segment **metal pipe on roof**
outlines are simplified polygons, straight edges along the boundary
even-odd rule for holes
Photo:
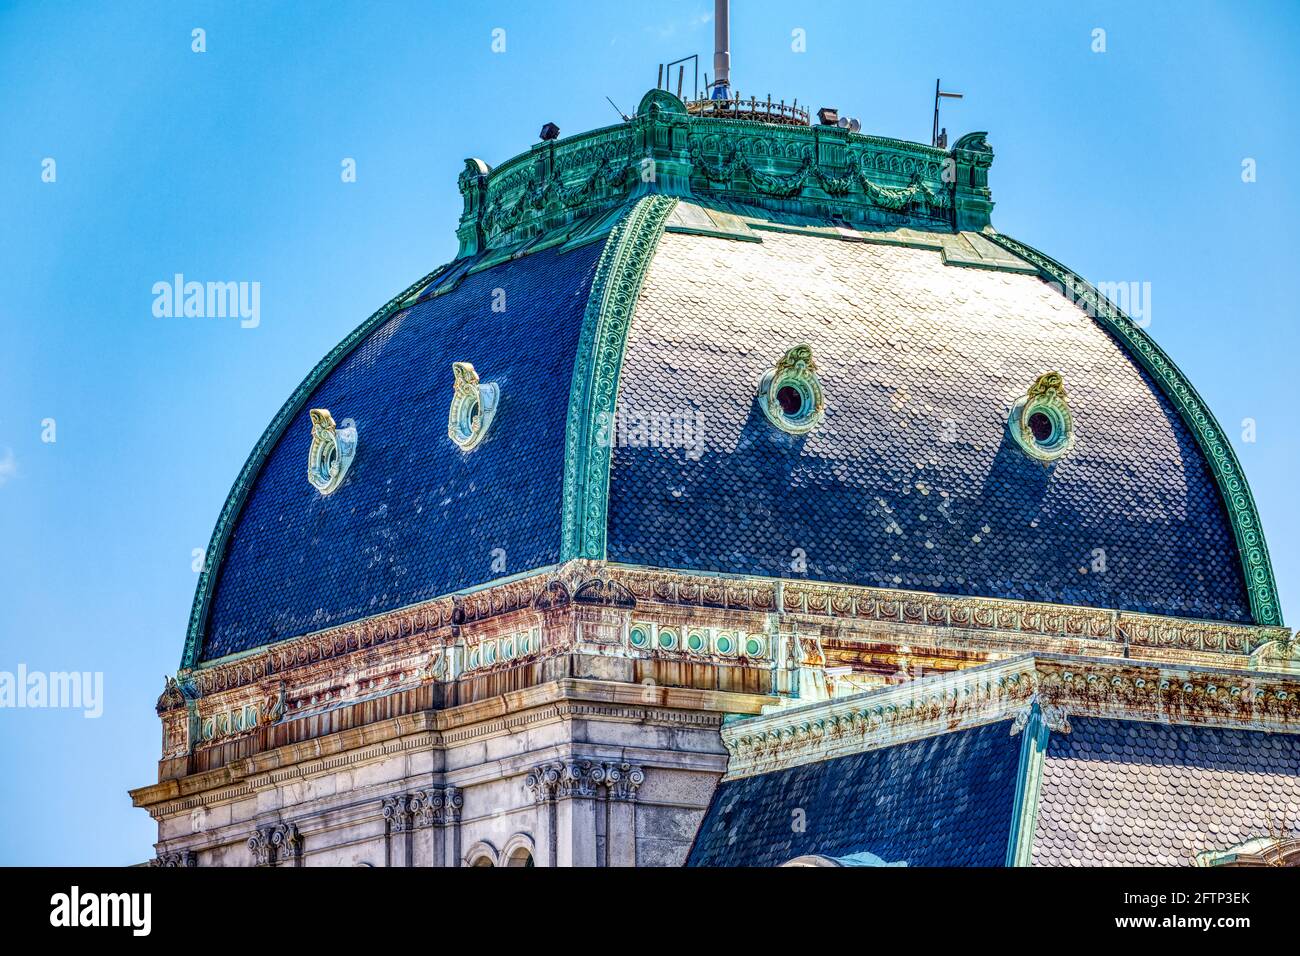
[[[715,76],[712,99],[727,98],[729,87],[730,60],[729,9],[729,0],[715,0],[715,43],[714,66]]]

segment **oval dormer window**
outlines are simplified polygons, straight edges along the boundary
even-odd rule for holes
[[[796,435],[806,434],[818,425],[823,416],[825,407],[824,398],[810,346],[802,343],[790,349],[762,379],[759,386],[759,403],[768,420],[785,432]]]
[[[494,383],[482,383],[473,365],[469,363],[456,362],[452,364],[454,379],[453,395],[449,411],[448,434],[452,441],[465,452],[473,450],[484,440],[493,421],[499,398],[499,387]]]
[[[341,485],[354,458],[357,446],[357,430],[350,420],[345,420],[342,427],[336,426],[329,409],[310,409],[310,417],[312,425],[312,439],[308,454],[307,473],[309,481],[322,495],[329,495]]]
[[[1073,446],[1074,437],[1072,416],[1067,400],[1062,377],[1059,372],[1048,372],[1038,377],[1025,394],[1013,404],[1008,419],[1008,428],[1013,440],[1025,453],[1042,462],[1051,462],[1063,455]]]

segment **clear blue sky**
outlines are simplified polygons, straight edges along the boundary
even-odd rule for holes
[[[125,864],[151,858],[155,827],[125,791],[154,780],[161,733],[151,705],[178,663],[193,592],[192,549],[204,547],[231,482],[268,421],[315,361],[393,293],[453,255],[460,200],[454,181],[467,155],[496,164],[530,146],[546,120],[570,134],[613,121],[607,93],[627,112],[654,81],[656,63],[712,48],[711,2],[653,3],[0,3],[0,669],[104,671],[104,716],[88,721],[75,711],[0,710],[0,862]],[[1288,621],[1300,617],[1299,523],[1292,484],[1297,459],[1295,253],[1299,4],[892,3],[735,1],[732,76],[742,92],[837,106],[873,133],[927,140],[935,76],[967,97],[944,108],[951,134],[986,129],[997,156],[991,174],[997,228],[1035,244],[1094,280],[1151,282],[1152,334],[1190,376],[1234,441],[1262,513]],[[261,324],[252,330],[225,319],[155,319],[151,287],[179,272],[196,279],[261,282]],[[206,29],[207,53],[191,52],[192,28]],[[341,182],[341,161],[355,158],[358,182]],[[1257,420],[1257,442],[1239,441],[1245,417]],[[807,52],[791,52],[792,29],[806,30]],[[1241,182],[1245,157],[1256,159],[1258,182]],[[57,420],[57,442],[41,442],[44,418]],[[1096,27],[1106,29],[1107,53],[1091,52]],[[490,50],[495,27],[506,29],[506,52]],[[41,181],[44,158],[56,160],[56,182]]]

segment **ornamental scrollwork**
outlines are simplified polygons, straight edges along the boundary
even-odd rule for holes
[[[795,435],[803,435],[814,429],[822,420],[826,404],[811,346],[801,343],[789,349],[763,377],[759,383],[758,394],[761,409],[768,420],[783,431]]]
[[[641,766],[630,763],[618,763],[576,759],[551,762],[534,768],[525,777],[525,786],[537,804],[552,802],[558,799],[581,798],[592,798],[603,795],[612,800],[633,801],[647,778]]]
[[[1072,448],[1074,441],[1073,420],[1062,375],[1058,372],[1052,371],[1039,376],[1023,396],[1014,403],[1008,417],[1008,428],[1015,443],[1029,456],[1046,463],[1056,460]]]
[[[472,451],[484,440],[495,417],[499,401],[499,386],[495,383],[481,382],[478,374],[473,365],[467,362],[453,362],[453,394],[448,413],[448,437],[464,452]]]
[[[172,852],[159,853],[154,860],[149,862],[149,867],[164,868],[193,868],[198,866],[198,854],[192,850],[185,850]]]
[[[307,475],[310,483],[324,496],[331,494],[341,485],[355,456],[358,438],[356,428],[346,419],[343,426],[338,428],[328,408],[310,409],[311,431],[312,438],[308,453]]]

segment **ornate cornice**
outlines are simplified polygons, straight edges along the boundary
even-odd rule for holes
[[[200,659],[212,598],[230,534],[263,464],[291,422],[303,408],[311,395],[340,362],[376,328],[401,309],[410,297],[426,287],[446,271],[451,264],[447,264],[425,276],[391,299],[356,328],[327,354],[298,386],[271,421],[245,462],[223,505],[205,555],[192,608],[180,667],[185,669],[195,666]]]
[[[160,713],[179,712],[195,700],[255,686],[265,689],[249,698],[258,702],[260,715],[281,716],[287,704],[279,682],[291,678],[297,686],[337,661],[339,668],[361,651],[368,655],[370,667],[409,670],[418,663],[427,677],[445,681],[455,676],[425,665],[431,651],[447,646],[455,636],[494,621],[525,615],[531,627],[537,615],[588,605],[669,609],[731,611],[751,616],[778,613],[830,624],[899,625],[956,639],[989,636],[1115,645],[1135,656],[1173,658],[1189,655],[1254,655],[1257,669],[1288,669],[1300,661],[1300,650],[1287,629],[1072,606],[757,577],[708,575],[580,560],[467,594],[439,599],[290,640],[228,661],[203,666],[176,680],[170,678],[158,703]]]
[[[1254,622],[1263,625],[1282,625],[1282,616],[1273,573],[1258,513],[1243,471],[1221,426],[1183,373],[1144,330],[1086,280],[1038,250],[1005,235],[989,232],[986,237],[1036,266],[1045,277],[1118,339],[1177,409],[1194,436],[1214,476],[1230,520],[1239,553]]]
[[[730,756],[727,779],[742,777],[895,745],[955,730],[1009,719],[1011,733],[1026,727],[1033,704],[1040,708],[1042,726],[1051,732],[1068,733],[1070,716],[1089,716],[1162,723],[1210,725],[1266,732],[1300,733],[1300,678],[1214,668],[1169,666],[1123,659],[1030,655],[847,697],[730,722],[723,726],[723,739]]]
[[[611,443],[607,436],[612,418],[627,332],[646,271],[676,199],[656,193],[637,200],[612,231],[600,258],[583,320],[582,332],[577,350],[567,416],[561,552],[562,561],[577,558],[604,559]]]
[[[771,697],[687,688],[655,687],[649,696],[644,685],[567,678],[444,710],[410,713],[268,749],[220,767],[134,789],[130,794],[135,806],[146,808],[157,819],[230,800],[236,800],[319,773],[354,767],[396,755],[442,749],[506,734],[517,734],[535,726],[573,720],[602,720],[629,721],[679,729],[716,730],[723,724],[723,714],[756,713]]]
[[[458,181],[465,203],[458,230],[461,258],[511,248],[614,207],[647,190],[682,197],[714,198],[823,219],[833,217],[858,224],[911,223],[944,230],[984,228],[991,209],[987,175],[993,156],[982,132],[961,138],[951,152],[916,143],[854,133],[840,127],[760,122],[752,119],[693,114],[670,92],[652,89],[627,122],[559,140],[539,143],[493,170],[480,160],[468,159]]]
[[[1017,634],[1070,640],[1107,642],[1151,654],[1196,653],[1247,655],[1272,641],[1287,645],[1291,633],[1283,627],[1246,625],[1068,605],[930,593],[799,580],[784,580],[743,576],[721,576],[611,565],[609,575],[625,584],[639,605],[647,603],[760,612],[779,612],[803,617],[894,624],[959,631]]]

